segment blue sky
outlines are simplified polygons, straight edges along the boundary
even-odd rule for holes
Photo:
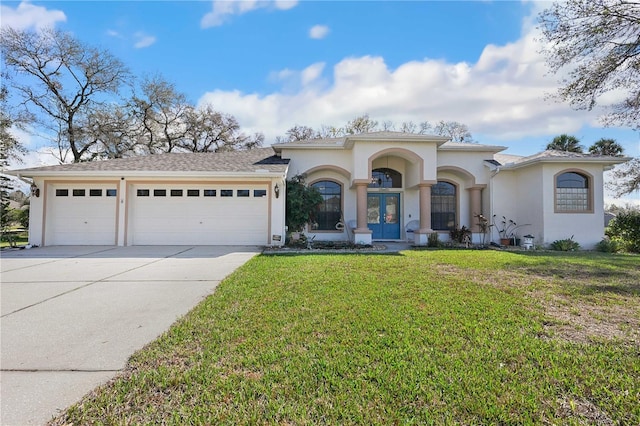
[[[467,124],[478,142],[508,146],[508,153],[523,155],[537,153],[557,134],[566,133],[575,135],[587,146],[601,137],[612,137],[624,146],[628,155],[640,156],[640,134],[627,129],[605,128],[598,123],[598,112],[573,111],[566,105],[544,99],[555,90],[558,76],[549,76],[536,39],[535,16],[548,4],[529,1],[404,1],[300,1],[62,1],[2,2],[2,24],[31,29],[51,25],[74,33],[81,40],[107,49],[126,63],[137,76],[161,74],[196,104],[212,103],[217,110],[235,115],[246,132],[262,131],[268,143],[293,125],[340,125],[365,112],[378,121],[425,121],[454,120]],[[34,150],[38,148],[35,138],[22,135]]]

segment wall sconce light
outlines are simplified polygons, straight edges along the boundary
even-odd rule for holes
[[[275,197],[278,198],[279,198],[280,190],[279,186],[276,182],[276,184],[274,188]]]
[[[36,183],[32,183],[30,187],[31,193],[32,195],[36,197],[36,198],[40,196],[40,189],[34,184]]]

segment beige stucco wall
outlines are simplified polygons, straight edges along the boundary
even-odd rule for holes
[[[333,180],[343,185],[343,212],[346,225],[355,221],[357,212],[355,186],[353,181],[370,179],[372,169],[389,168],[397,171],[402,175],[403,187],[390,189],[369,189],[369,192],[386,191],[401,194],[401,239],[414,238],[406,233],[406,226],[409,222],[420,219],[420,204],[418,184],[425,182],[435,183],[438,179],[450,181],[457,186],[459,197],[457,223],[471,228],[475,221],[472,217],[470,204],[469,187],[484,187],[481,194],[482,205],[481,212],[489,215],[489,172],[482,161],[493,156],[488,152],[438,151],[436,143],[417,143],[356,141],[351,150],[339,147],[311,149],[283,148],[281,157],[290,159],[288,179],[300,173],[307,173],[307,183],[325,179]],[[308,229],[304,232],[316,240],[347,240],[348,231],[338,232],[328,231],[318,232]]]
[[[530,224],[518,229],[518,235],[532,234],[535,238],[535,244],[539,246],[547,246],[555,240],[573,237],[584,249],[592,249],[604,236],[603,169],[602,165],[559,163],[540,163],[513,170],[502,170],[493,177],[493,192],[491,196],[493,212],[499,225],[503,215],[519,224]],[[555,213],[555,175],[568,169],[584,171],[591,176],[592,204],[592,212],[582,213]],[[495,228],[492,232],[494,242],[498,236]]]
[[[579,243],[583,249],[592,249],[604,236],[603,169],[602,165],[579,165],[556,163],[548,163],[543,166],[543,185],[545,189],[543,201],[544,229],[544,243],[548,244],[556,240],[573,237]],[[591,187],[593,196],[592,201],[593,212],[587,213],[555,213],[554,176],[558,173],[568,169],[579,169],[592,176]]]
[[[33,181],[40,191],[40,197],[30,197],[29,222],[29,244],[35,246],[42,246],[43,225],[45,192],[44,178],[34,178]]]

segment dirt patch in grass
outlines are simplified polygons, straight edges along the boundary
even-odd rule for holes
[[[615,274],[595,273],[591,277],[574,266],[575,272],[572,276],[568,267],[561,277],[550,273],[537,274],[533,269],[527,269],[527,274],[517,271],[497,270],[491,272],[489,280],[485,271],[462,268],[452,265],[441,265],[437,268],[440,274],[463,276],[479,285],[490,286],[507,292],[524,291],[530,299],[540,306],[546,319],[543,324],[544,336],[574,343],[589,343],[595,341],[611,341],[616,340],[622,343],[640,345],[640,312],[637,301],[640,287],[640,272],[630,271]],[[603,295],[609,295],[603,305]]]
[[[564,419],[577,421],[577,424],[584,425],[599,425],[606,426],[615,424],[611,418],[604,412],[591,402],[585,399],[575,398],[577,399],[566,397],[568,398],[560,399],[557,402],[558,409],[556,414],[559,419]]]
[[[600,306],[566,297],[556,297],[549,301],[541,300],[546,315],[553,321],[545,322],[544,327],[548,334],[560,339],[576,343],[588,343],[594,340],[618,340],[625,343],[640,344],[640,322],[638,318],[638,312],[628,307],[618,305]]]

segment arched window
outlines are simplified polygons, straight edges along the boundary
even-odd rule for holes
[[[318,206],[311,226],[312,230],[317,230],[336,231],[336,226],[341,219],[342,201],[342,186],[337,182],[326,180],[314,182],[311,186],[316,188],[322,196],[323,200]]]
[[[456,219],[457,193],[456,186],[448,182],[438,180],[437,184],[432,186],[431,191],[431,224],[433,230],[450,230],[456,227]]]
[[[380,168],[372,170],[372,181],[369,185],[369,188],[402,188],[402,175],[398,172],[392,169],[386,168]]]
[[[558,174],[555,179],[555,204],[556,212],[589,212],[591,209],[590,179],[587,175],[577,172],[571,171]]]

